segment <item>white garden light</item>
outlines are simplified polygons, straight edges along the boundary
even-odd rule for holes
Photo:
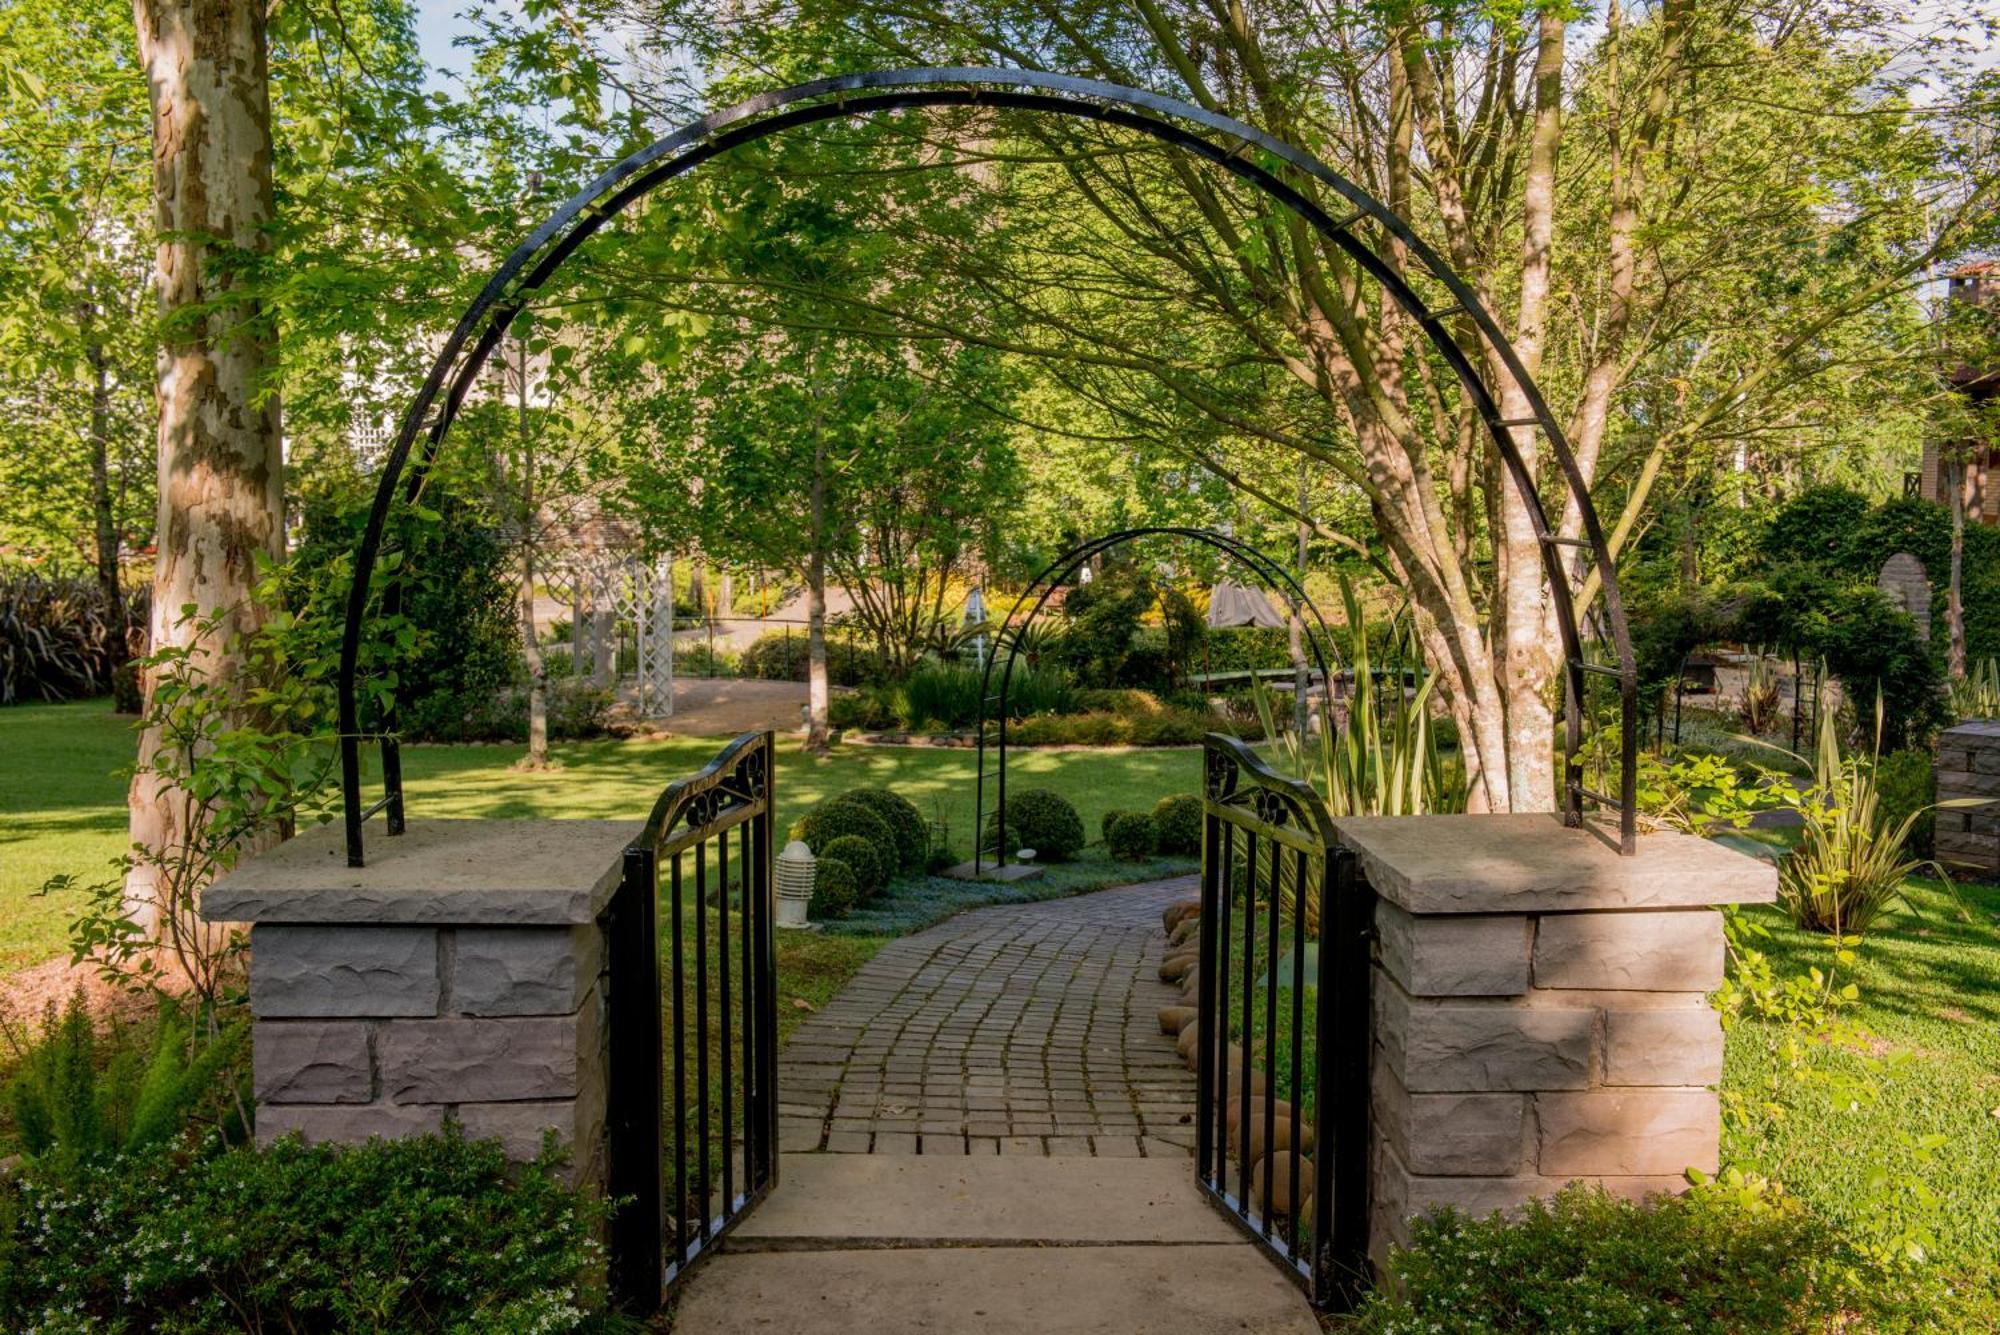
[[[775,860],[775,874],[777,905],[776,926],[786,928],[805,928],[808,924],[808,907],[816,879],[816,858],[806,843],[792,839]]]

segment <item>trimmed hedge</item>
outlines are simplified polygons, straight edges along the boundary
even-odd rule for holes
[[[1028,789],[1010,795],[1005,808],[1006,835],[1010,851],[1024,847],[1035,848],[1037,861],[1057,862],[1066,861],[1080,851],[1085,842],[1084,825],[1074,805],[1051,789]],[[999,839],[999,812],[988,817],[983,836],[985,847],[997,850]]]
[[[844,918],[862,899],[862,890],[859,875],[850,863],[835,858],[823,857],[817,862],[813,892],[808,904],[809,915],[815,918]]]
[[[895,856],[893,870],[912,872],[922,870],[927,860],[931,841],[928,823],[915,805],[903,796],[885,788],[871,787],[850,790],[834,800],[858,803],[876,814],[889,828],[894,838]]]
[[[1119,818],[1133,813],[1120,809],[1111,809],[1104,812],[1100,820],[1100,838],[1108,842],[1111,824]]]
[[[756,679],[804,681],[808,678],[809,658],[809,639],[804,628],[791,631],[767,631],[743,650],[738,661],[743,676]],[[827,640],[827,664],[829,681],[834,685],[857,686],[880,679],[884,674],[879,656],[871,650],[848,639],[829,636]]]
[[[825,861],[845,863],[853,870],[858,884],[859,898],[864,901],[878,895],[887,887],[892,867],[883,847],[859,836],[849,834],[829,840],[822,856]]]
[[[1160,799],[1151,815],[1156,828],[1158,849],[1163,853],[1171,855],[1197,855],[1201,848],[1204,810],[1202,800],[1197,794],[1171,794]]]
[[[794,824],[788,837],[805,841],[816,855],[824,856],[829,842],[843,836],[857,836],[884,853],[897,848],[897,840],[889,825],[868,806],[838,796],[818,803]]]
[[[1140,861],[1151,857],[1159,846],[1159,832],[1153,817],[1140,813],[1123,813],[1108,821],[1105,830],[1105,839],[1109,853],[1113,858],[1123,861]]]

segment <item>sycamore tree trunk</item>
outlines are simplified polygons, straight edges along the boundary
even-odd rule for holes
[[[283,542],[282,462],[277,404],[266,383],[275,356],[259,303],[243,291],[241,258],[265,251],[273,201],[265,7],[261,0],[134,0],[138,46],[150,93],[153,128],[157,290],[162,326],[156,378],[158,501],[151,627],[153,647],[190,646],[207,652],[200,662],[213,680],[229,681],[231,642],[258,629],[265,615],[253,600],[258,555],[280,556]],[[150,849],[165,850],[186,837],[187,804],[144,772],[161,741],[151,730],[140,739],[139,767],[128,796],[130,839]],[[168,886],[144,858],[126,887],[132,913],[143,926],[160,929],[159,905],[193,896],[199,887]],[[220,616],[199,645],[182,608]]]

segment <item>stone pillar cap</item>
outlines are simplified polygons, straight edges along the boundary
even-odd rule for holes
[[[412,820],[403,836],[390,837],[379,831],[367,841],[368,866],[348,868],[339,824],[323,825],[245,861],[206,889],[200,910],[208,921],[322,924],[544,926],[589,924],[600,916],[620,878],[622,850],[641,832],[642,822],[589,820]]]
[[[1775,900],[1777,887],[1776,867],[1710,841],[1669,830],[1641,835],[1633,858],[1619,855],[1615,825],[1587,818],[1585,829],[1566,829],[1553,813],[1349,817],[1333,822],[1340,842],[1355,851],[1370,883],[1382,898],[1412,914],[1501,913],[1677,908]]]

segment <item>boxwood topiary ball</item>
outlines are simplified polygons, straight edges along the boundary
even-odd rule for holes
[[[1142,813],[1129,813],[1120,815],[1108,824],[1106,832],[1106,843],[1111,856],[1122,861],[1138,861],[1151,857],[1157,848],[1158,832],[1154,818]]]
[[[1151,814],[1157,830],[1158,850],[1167,855],[1192,855],[1200,852],[1202,839],[1203,807],[1202,799],[1196,794],[1175,794],[1161,798]]]
[[[1110,837],[1111,827],[1116,820],[1132,813],[1119,809],[1111,809],[1103,813],[1100,822],[1100,835],[1108,844]]]
[[[817,862],[813,892],[808,907],[810,915],[815,918],[839,918],[847,916],[860,898],[860,883],[857,874],[848,863],[832,858],[822,858]]]
[[[823,855],[832,839],[850,835],[859,837],[876,849],[888,851],[896,848],[895,836],[886,822],[865,805],[834,798],[822,802],[811,809],[792,827],[789,837],[805,841],[816,855]]]
[[[887,851],[856,835],[843,835],[828,841],[822,859],[846,863],[853,871],[858,881],[859,894],[864,901],[885,890],[893,869]]]
[[[895,842],[895,870],[916,871],[923,869],[929,852],[930,837],[928,824],[916,806],[907,799],[887,788],[870,787],[855,789],[839,796],[835,801],[858,803],[876,814],[891,829]]]
[[[1007,849],[1034,847],[1038,861],[1064,861],[1074,856],[1085,843],[1083,822],[1076,808],[1065,798],[1050,789],[1030,789],[1009,795],[1005,809]],[[999,838],[998,812],[989,817],[984,833],[985,847],[997,850]]]

